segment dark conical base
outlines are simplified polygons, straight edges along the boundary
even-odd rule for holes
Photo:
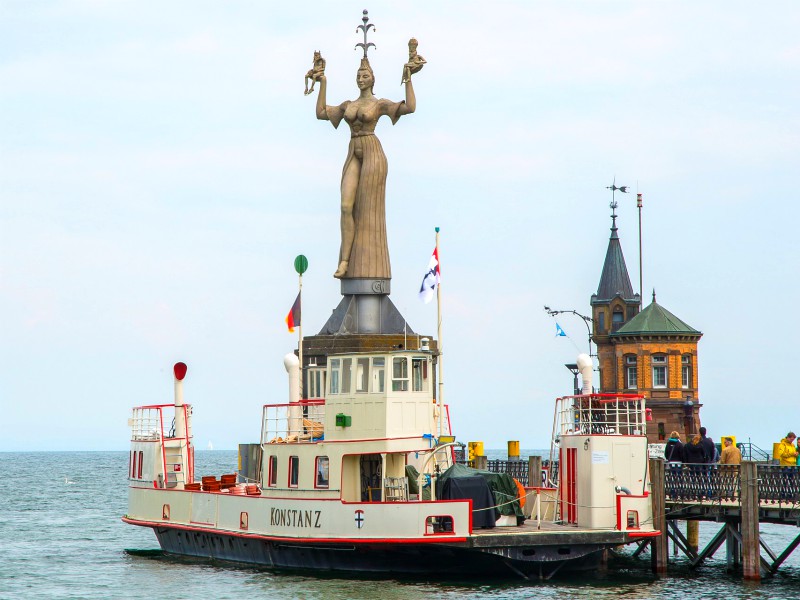
[[[346,294],[321,330],[318,335],[396,334],[415,335],[414,331],[409,327],[404,318],[389,298],[388,294]]]

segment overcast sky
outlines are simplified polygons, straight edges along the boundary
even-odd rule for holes
[[[611,181],[631,186],[631,195],[617,195],[620,234],[633,286],[639,289],[637,191],[643,193],[643,288],[647,305],[654,287],[660,304],[703,334],[699,347],[700,416],[714,439],[731,434],[766,447],[800,424],[797,388],[800,140],[800,4],[793,2],[488,2],[410,1],[366,5],[376,29],[371,57],[378,97],[402,100],[401,73],[411,35],[428,63],[414,78],[418,111],[393,125],[384,118],[376,129],[389,161],[387,222],[393,274],[391,298],[416,332],[436,333],[436,304],[422,305],[415,296],[440,226],[446,395],[458,439],[504,449],[507,440],[519,440],[523,449],[548,446],[554,397],[572,392],[572,375],[563,367],[587,349],[585,324],[574,315],[557,318],[569,338],[555,337],[555,323],[542,306],[589,313],[609,240]],[[315,119],[315,96],[303,96],[303,78],[318,48],[326,59],[329,104],[355,98],[360,2],[0,1],[0,450],[126,450],[131,406],[172,402],[172,364],[180,359],[189,365],[184,397],[195,406],[195,442],[220,449],[258,440],[262,405],[288,399],[283,357],[297,345],[283,322],[298,290],[292,259],[303,252],[311,264],[304,278],[303,333],[316,334],[340,300],[339,283],[331,277],[338,259],[339,181],[350,132]]]

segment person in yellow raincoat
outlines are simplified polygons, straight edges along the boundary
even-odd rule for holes
[[[780,461],[780,466],[797,466],[798,449],[794,446],[796,436],[793,432],[789,432],[783,440],[782,440],[777,448],[775,458]]]

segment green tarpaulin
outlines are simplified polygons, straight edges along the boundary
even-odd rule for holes
[[[504,473],[495,473],[488,471],[475,469],[459,464],[455,464],[440,475],[437,482],[437,498],[442,485],[448,478],[459,477],[469,477],[480,475],[486,480],[494,496],[498,511],[501,515],[514,516],[522,519],[523,515],[518,498],[518,490],[513,478],[509,475]]]

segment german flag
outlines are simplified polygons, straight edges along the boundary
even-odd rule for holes
[[[301,295],[299,291],[297,297],[285,320],[288,327],[288,331],[293,333],[295,327],[301,325]]]

